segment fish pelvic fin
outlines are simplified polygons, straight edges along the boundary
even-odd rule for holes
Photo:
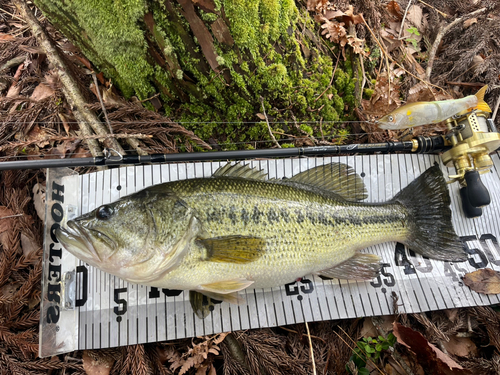
[[[342,263],[331,268],[320,271],[316,273],[323,278],[331,279],[335,278],[344,279],[371,280],[378,276],[381,268],[380,259],[377,255],[360,253],[356,253],[355,255]]]
[[[234,236],[227,236],[203,239],[196,240],[198,241],[196,242],[206,248],[207,254],[206,261],[218,262],[235,263],[242,264],[252,262],[260,258],[263,254],[266,243],[264,239],[257,237],[232,235]]]
[[[446,261],[463,261],[468,258],[460,240],[455,231],[451,220],[452,214],[450,207],[451,200],[446,182],[438,165],[437,164],[427,170],[394,197],[391,201],[399,203],[406,207],[409,217],[409,238],[402,242],[417,253],[434,259]]]
[[[254,281],[249,280],[242,278],[234,278],[236,279],[225,280],[217,282],[211,283],[203,284],[197,287],[197,290],[203,293],[207,292],[210,293],[224,294],[224,295],[240,291],[248,287],[254,283]]]
[[[237,292],[233,293],[225,294],[221,294],[206,292],[207,291],[202,292],[191,290],[189,293],[189,298],[191,306],[196,315],[201,319],[205,318],[215,309],[215,305],[222,302],[226,302],[236,304],[241,304],[245,301],[242,297],[238,296]]]
[[[488,104],[484,101],[484,96],[488,87],[488,85],[484,85],[475,95],[478,101],[478,105],[474,108],[485,112],[489,112],[491,113],[492,111]]]

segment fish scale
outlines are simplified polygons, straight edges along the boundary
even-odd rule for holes
[[[178,287],[190,282],[193,288],[199,283],[214,282],[230,274],[255,281],[254,287],[263,288],[290,282],[299,277],[334,266],[352,257],[356,251],[367,247],[382,240],[395,241],[406,239],[408,230],[407,215],[400,204],[383,205],[350,203],[329,196],[324,191],[320,194],[277,183],[229,178],[188,180],[173,183],[170,187],[174,193],[196,211],[196,215],[203,225],[204,235],[210,237],[221,237],[234,235],[262,237],[267,241],[261,258],[249,264],[239,264],[208,262],[200,263],[198,258],[203,257],[204,248],[200,247],[186,263],[190,263],[190,272],[180,268],[168,274],[168,282]]]

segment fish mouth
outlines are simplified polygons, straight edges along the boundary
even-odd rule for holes
[[[72,220],[67,222],[67,228],[60,227],[56,232],[56,236],[58,239],[67,250],[75,254],[73,255],[89,258],[89,254],[92,260],[102,261],[101,258],[96,250],[91,237],[87,231],[79,226],[75,221]],[[103,234],[93,229],[92,232],[98,233],[102,235]],[[109,237],[105,236],[110,240]]]

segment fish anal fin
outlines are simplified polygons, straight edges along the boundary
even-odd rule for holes
[[[205,260],[215,262],[223,262],[243,264],[255,261],[261,257],[266,243],[264,239],[258,237],[246,236],[225,236],[221,237],[201,239],[197,240],[198,243],[205,247],[207,252]]]
[[[340,264],[328,269],[317,272],[320,277],[346,279],[370,280],[378,276],[381,266],[380,261],[381,259],[377,255],[360,253],[356,253],[354,256]]]
[[[266,181],[268,176],[265,171],[255,168],[254,168],[247,164],[238,163],[233,165],[229,163],[223,166],[216,170],[212,177],[233,177],[250,179]]]
[[[488,87],[488,85],[484,85],[475,95],[477,98],[478,103],[475,109],[486,112],[492,112],[491,108],[489,106],[484,100],[484,96]]]
[[[348,165],[341,163],[331,163],[312,168],[296,175],[287,180],[283,183],[292,182],[307,185],[332,192],[347,200],[354,201],[363,200],[367,198],[367,190],[360,176]]]
[[[228,294],[240,291],[248,287],[254,283],[254,281],[249,280],[242,278],[235,278],[237,279],[232,279],[211,283],[203,284],[198,287],[197,290],[203,293],[207,292],[211,293],[222,294]]]

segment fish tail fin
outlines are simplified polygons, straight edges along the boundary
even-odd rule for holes
[[[477,97],[478,103],[476,107],[476,109],[486,112],[492,112],[491,108],[489,106],[484,100],[484,96],[488,87],[488,85],[486,85],[482,87],[475,95]]]
[[[426,171],[393,198],[391,202],[397,202],[405,206],[409,214],[410,234],[406,241],[402,241],[412,250],[424,256],[435,259],[449,261],[464,261],[467,257],[462,244],[453,227],[450,205],[451,201],[446,182],[439,167],[436,165]]]

